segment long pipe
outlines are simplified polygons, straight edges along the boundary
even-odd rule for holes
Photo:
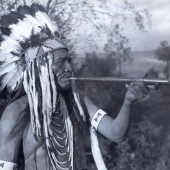
[[[152,84],[156,83],[165,84],[170,84],[170,83],[168,79],[158,78],[160,79],[150,78],[131,78],[115,77],[73,77],[69,79],[72,80],[78,81],[91,82],[122,82],[126,83],[135,82],[145,82],[147,84]]]
[[[147,84],[152,84],[156,83],[165,84],[165,85],[170,84],[170,61],[167,61],[167,76],[166,80],[165,78],[132,78],[116,77],[71,77],[70,80],[80,81],[89,82],[122,82],[126,83],[135,82],[145,82]]]

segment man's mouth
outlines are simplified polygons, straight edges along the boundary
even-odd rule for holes
[[[71,77],[70,73],[64,72],[64,73],[60,75],[58,79],[60,79],[58,80],[62,82],[63,80],[63,82],[66,81],[70,81],[69,77],[70,78]]]

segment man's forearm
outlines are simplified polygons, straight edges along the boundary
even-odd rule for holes
[[[127,130],[130,122],[131,116],[132,113],[131,113],[133,102],[129,102],[131,101],[127,100],[127,96],[126,94],[125,99],[123,105],[116,119],[112,119],[109,115],[106,114],[101,120],[98,125],[97,130],[100,133],[107,138],[112,141],[119,142],[123,141],[126,135]],[[100,109],[87,97],[86,96],[84,100],[90,116],[91,119],[91,121],[94,116],[94,114]]]
[[[111,125],[113,132],[112,131],[113,136],[113,140],[115,137],[115,139],[119,139],[120,141],[125,139],[127,131],[131,121],[132,117],[132,108],[133,102],[131,102],[127,100],[126,101],[126,97],[125,99],[123,105],[117,117],[112,121],[112,125]]]
[[[125,139],[127,130],[130,123],[130,121],[132,117],[132,108],[133,102],[127,101],[125,97],[125,99],[123,105],[116,119],[112,119],[110,116],[106,115],[103,118],[99,124],[98,129],[99,132],[107,138],[111,140],[112,141],[118,142],[122,142]]]

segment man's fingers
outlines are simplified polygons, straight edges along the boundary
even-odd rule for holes
[[[134,86],[137,87],[137,88],[142,90],[145,94],[148,94],[149,93],[149,89],[146,84],[142,83],[144,84],[136,85]]]
[[[128,90],[134,94],[138,93],[137,92],[137,90],[131,86],[126,84],[125,86],[127,89]]]
[[[154,85],[147,85],[150,90],[157,90],[159,87],[159,83],[155,83]]]
[[[130,84],[134,86],[140,86],[138,87],[142,88],[143,91],[147,94],[148,94],[150,89],[148,87],[144,82],[135,82]]]

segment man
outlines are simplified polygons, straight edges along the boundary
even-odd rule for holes
[[[84,168],[84,145],[88,142],[88,135],[90,130],[92,152],[98,169],[101,170],[106,170],[100,151],[98,141],[96,137],[96,130],[110,140],[116,142],[121,142],[125,139],[130,121],[131,117],[131,110],[133,103],[145,97],[149,92],[149,88],[143,83],[134,83],[126,86],[128,90],[125,96],[123,105],[118,115],[114,120],[97,106],[86,96],[79,96],[74,81],[71,82],[69,78],[73,75],[67,48],[63,43],[63,40],[57,28],[50,20],[42,6],[32,4],[31,7],[25,6],[21,7],[7,15],[2,17],[1,22],[1,27],[2,35],[0,59],[3,63],[0,69],[0,74],[4,76],[1,85],[1,92],[6,86],[10,92],[15,92],[14,100],[7,106],[0,120],[0,170],[24,169],[33,170],[31,169],[79,170]],[[22,89],[26,92],[22,95]]]

